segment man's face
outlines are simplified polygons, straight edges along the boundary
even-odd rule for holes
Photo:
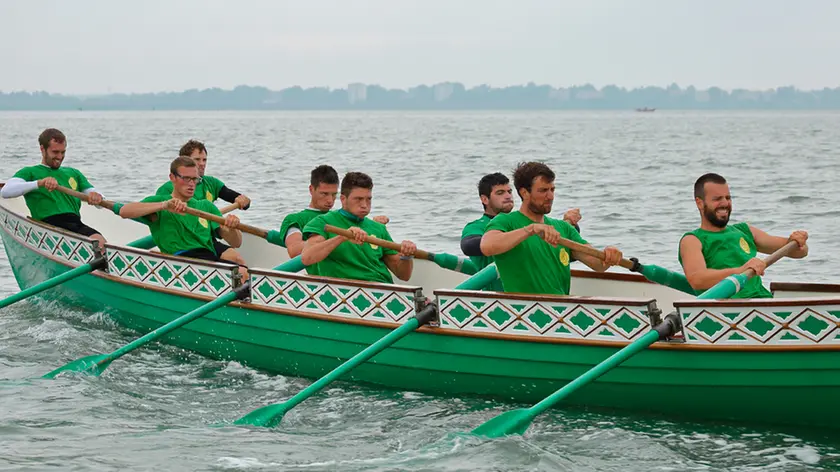
[[[48,148],[40,147],[42,154],[42,163],[47,166],[53,169],[59,169],[64,159],[66,152],[66,142],[60,143],[56,142],[54,139],[50,141]]]
[[[311,184],[309,188],[313,203],[315,208],[322,211],[328,211],[333,207],[338,193],[338,184],[333,184],[319,183],[317,187],[313,188]]]

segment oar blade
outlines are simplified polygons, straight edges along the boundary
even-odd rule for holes
[[[470,434],[491,438],[495,438],[514,434],[519,435],[523,434],[528,428],[533,418],[531,412],[527,409],[517,409],[506,412],[491,419],[472,430]]]
[[[233,424],[240,425],[250,425],[270,428],[276,426],[282,421],[283,417],[288,410],[285,403],[278,403],[259,408],[236,420]]]
[[[49,379],[53,379],[58,375],[65,372],[80,373],[88,375],[98,376],[109,366],[112,361],[108,359],[108,355],[93,355],[80,358],[69,363],[42,376],[42,378]]]

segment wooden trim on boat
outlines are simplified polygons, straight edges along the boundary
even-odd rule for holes
[[[332,277],[304,275],[298,273],[277,271],[269,269],[249,268],[249,272],[252,276],[255,275],[278,278],[285,278],[309,282],[334,284],[364,288],[393,291],[413,294],[422,289],[420,286],[412,286],[395,284],[379,283],[337,278]]]
[[[228,304],[230,306],[246,310],[253,310],[288,316],[313,319],[333,322],[363,326],[376,327],[392,330],[397,328],[403,324],[395,321],[382,321],[350,318],[333,315],[305,312],[294,309],[276,307],[272,307],[239,301],[235,301]],[[407,321],[415,315],[406,315],[404,319]]]
[[[802,297],[782,298],[750,299],[726,299],[704,300],[700,299],[686,300],[677,300],[672,303],[675,308],[712,307],[763,307],[796,306],[831,305],[840,305],[840,293],[835,298],[806,298]]]
[[[572,278],[584,278],[610,280],[625,281],[644,283],[657,285],[639,274],[631,273],[605,272],[599,272],[576,269],[572,269],[571,274]]]
[[[835,293],[840,294],[840,284],[818,283],[788,282],[770,282],[770,290],[774,292],[777,291],[812,292]]]
[[[171,255],[153,251],[106,243],[105,247],[123,252],[127,252],[132,254],[152,257],[172,261],[177,263],[193,265],[193,264],[210,267],[217,269],[230,271],[237,267],[236,264],[216,262],[204,260]]]
[[[647,306],[655,302],[655,298],[637,298],[631,299],[611,297],[570,296],[552,295],[543,295],[507,292],[493,292],[470,290],[437,289],[432,292],[436,296],[465,297],[496,300],[500,299],[513,300],[534,301],[550,303],[563,303],[596,304],[626,306]]]

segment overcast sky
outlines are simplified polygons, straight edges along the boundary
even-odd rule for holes
[[[533,82],[561,87],[590,82],[598,88],[612,83],[628,87],[670,84],[762,89],[791,84],[805,89],[840,86],[840,1],[836,0],[493,0],[228,0],[74,0],[70,1],[0,0],[0,91],[33,90],[82,94],[117,92],[179,91],[191,88],[232,87],[243,84],[279,89],[295,85],[341,87],[355,81],[397,88],[455,80],[469,87],[484,83],[501,86]]]

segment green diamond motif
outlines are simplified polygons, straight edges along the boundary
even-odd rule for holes
[[[294,304],[298,304],[304,300],[306,296],[305,292],[297,285],[294,285],[291,290],[286,291],[286,294],[296,303]]]
[[[121,273],[127,266],[127,265],[123,259],[123,258],[118,255],[117,256],[113,258],[112,263],[115,268]]]
[[[728,339],[734,341],[742,341],[747,339],[744,336],[737,332],[735,332],[731,334]]]
[[[478,311],[479,311],[487,304],[486,302],[478,301],[471,301],[470,304]]]
[[[714,339],[715,335],[721,331],[725,329],[725,325],[715,320],[708,316],[704,316],[702,320],[694,325],[695,329],[706,335],[709,339]]]
[[[555,310],[556,313],[561,314],[568,308],[565,306],[561,306],[555,305],[550,307],[554,310]]]
[[[773,312],[773,314],[777,316],[783,320],[785,320],[792,315],[792,312]]]
[[[312,294],[313,293],[319,289],[320,287],[319,285],[313,284],[307,284],[306,286],[309,290]]]
[[[450,324],[445,318],[441,318],[440,323],[443,326],[449,326]]]
[[[456,304],[455,306],[448,311],[448,315],[458,321],[459,324],[462,324],[473,315],[471,312],[460,304]]]
[[[571,332],[567,327],[561,324],[554,331],[555,333],[570,334]]]
[[[382,299],[385,295],[383,292],[376,291],[372,291],[370,292],[374,299],[378,301]]]
[[[225,288],[227,284],[224,278],[217,273],[216,273],[207,281],[216,292],[220,292],[224,288]]]
[[[163,283],[168,283],[172,278],[175,275],[169,269],[166,265],[162,264],[158,270],[157,273],[160,278],[165,282]]]
[[[599,309],[595,309],[595,311],[604,317],[606,317],[611,311],[611,309],[605,308],[601,308]]]
[[[179,281],[177,279],[172,283],[171,288],[181,289],[185,289],[184,285]]]
[[[488,325],[481,320],[480,319],[472,326],[476,327],[481,328],[488,328]]]
[[[406,308],[405,304],[402,303],[397,297],[393,297],[385,306],[388,311],[396,317],[400,315]]]
[[[603,328],[598,334],[598,336],[613,337],[615,337],[615,334],[607,328]]]
[[[343,305],[339,310],[340,313],[347,314],[353,314],[353,312],[345,305]]]
[[[755,316],[754,318],[744,325],[745,328],[762,338],[776,326],[767,320],[760,316]]]
[[[800,339],[789,331],[784,333],[785,334],[779,338],[782,340],[786,340],[784,341],[793,340],[795,341]]]
[[[828,313],[833,316],[836,317],[840,318],[840,311],[833,311],[829,310]]]
[[[684,321],[690,318],[691,314],[690,312],[682,312],[683,321]]]
[[[310,300],[310,301],[305,307],[305,308],[313,310],[320,310],[320,308],[315,302]]]
[[[825,321],[810,314],[806,318],[795,324],[798,328],[807,332],[811,334],[815,337],[819,336],[819,334],[829,327],[829,324]]]
[[[150,271],[150,269],[146,263],[141,259],[136,262],[134,266],[135,271],[141,276],[141,278],[146,276]]]
[[[529,315],[528,314],[527,319],[535,325],[541,330],[543,329],[555,319],[547,314],[541,309],[537,309]]]
[[[360,293],[353,297],[350,301],[353,306],[360,312],[363,313],[372,306],[372,303],[365,297]]]
[[[198,268],[198,272],[199,272],[201,278],[206,278],[211,270],[207,269]]]
[[[264,300],[269,300],[277,291],[270,282],[266,281],[258,286],[257,290]]]
[[[520,313],[525,309],[527,305],[521,304],[511,304],[510,306],[516,313]]]
[[[626,334],[629,335],[639,328],[642,324],[639,320],[625,312],[617,318],[613,322],[615,326]]]
[[[596,323],[589,315],[582,311],[578,311],[573,317],[569,319],[569,323],[570,322],[581,330],[581,332],[585,332]]]
[[[721,315],[730,320],[733,321],[741,315],[741,312],[723,312],[725,313],[721,313]]]
[[[318,298],[328,309],[333,307],[339,300],[332,292],[331,290],[324,290]]]
[[[514,326],[513,330],[518,331],[530,331],[530,328],[526,325],[520,322],[519,322]]]
[[[499,326],[502,326],[509,320],[514,317],[502,308],[497,306],[486,316],[489,318]]]
[[[351,289],[347,288],[340,288],[338,289],[341,295],[345,295],[345,296],[350,293]]]
[[[77,253],[82,259],[83,260],[87,260],[91,257],[91,253],[84,247],[86,246],[81,245],[78,250]]]
[[[193,270],[189,269],[183,273],[182,279],[186,282],[188,286],[192,287],[200,281],[200,280]]]
[[[375,310],[372,315],[372,317],[378,318],[385,319],[388,317],[379,310]]]
[[[63,241],[60,247],[61,252],[66,255],[69,255],[72,251],[72,246],[71,246],[65,241]]]

